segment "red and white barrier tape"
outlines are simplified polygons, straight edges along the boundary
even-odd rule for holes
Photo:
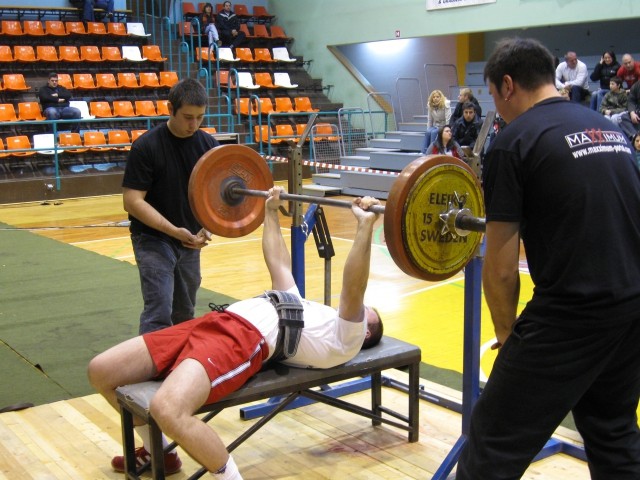
[[[316,162],[309,160],[303,160],[302,164],[305,166],[338,170],[354,172],[371,173],[383,175],[398,176],[399,172],[379,170],[362,167],[339,165],[321,162]],[[284,157],[276,156],[264,155],[265,160],[281,163],[288,163],[288,158]]]

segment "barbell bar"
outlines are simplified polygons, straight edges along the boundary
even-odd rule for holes
[[[423,280],[438,281],[451,277],[465,266],[476,252],[485,228],[484,210],[481,187],[475,174],[463,161],[441,154],[421,157],[407,165],[392,184],[386,206],[375,205],[370,210],[384,214],[385,242],[394,261],[405,273]],[[189,200],[196,219],[213,234],[225,237],[237,237],[247,235],[260,226],[264,219],[264,199],[269,196],[268,190],[273,186],[273,180],[267,164],[257,152],[243,145],[223,145],[210,150],[199,159],[191,175],[189,185]],[[349,201],[281,192],[280,199],[350,209],[353,205]]]

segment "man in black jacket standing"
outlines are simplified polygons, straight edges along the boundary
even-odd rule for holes
[[[242,44],[247,36],[244,33],[240,31],[240,21],[236,14],[231,11],[231,1],[225,1],[223,5],[223,10],[217,14],[217,18],[216,22],[220,40],[221,40],[224,46],[228,46],[234,48]]]
[[[60,120],[81,119],[81,113],[79,109],[70,106],[69,101],[72,95],[70,91],[62,86],[58,85],[58,74],[53,72],[48,75],[48,84],[40,89],[38,95],[44,115],[47,120]],[[80,124],[74,123],[69,125],[72,132],[77,132]],[[54,127],[52,123],[52,132]]]

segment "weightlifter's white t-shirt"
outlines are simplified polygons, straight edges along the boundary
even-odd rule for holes
[[[311,302],[301,298],[304,311],[304,326],[296,355],[282,362],[287,365],[304,368],[330,368],[344,363],[353,358],[360,350],[366,334],[366,325],[363,308],[358,322],[352,322],[341,319],[335,309],[316,302]],[[255,326],[261,333],[265,339],[269,348],[269,357],[275,349],[278,332],[278,316],[269,299],[260,297],[241,301],[228,306],[227,311],[239,315]],[[293,287],[287,292],[300,296],[297,287]]]

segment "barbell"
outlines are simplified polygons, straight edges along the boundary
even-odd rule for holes
[[[385,242],[392,258],[402,271],[413,277],[429,281],[440,281],[451,277],[463,268],[475,254],[485,229],[484,206],[481,186],[473,170],[464,162],[454,157],[442,155],[431,155],[418,158],[404,168],[392,185],[385,206],[377,205],[371,208],[377,213],[384,213]],[[243,145],[222,145],[209,150],[197,162],[190,177],[188,192],[190,205],[195,216],[202,226],[215,235],[232,238],[246,235],[254,231],[263,223],[265,212],[264,198],[268,197],[268,191],[274,184],[271,172],[265,160],[255,151]],[[282,192],[281,199],[351,209],[352,202],[341,200]]]

